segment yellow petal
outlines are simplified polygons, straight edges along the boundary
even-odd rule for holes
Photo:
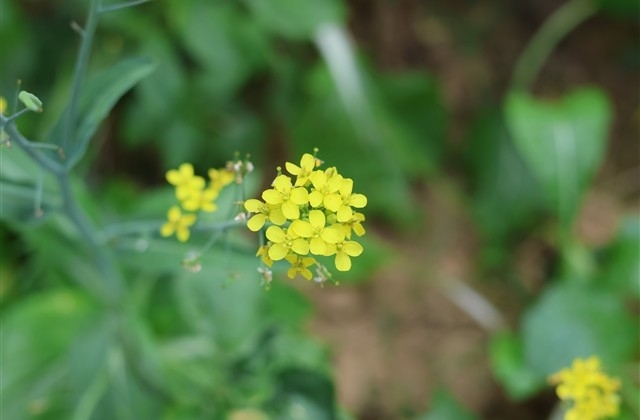
[[[264,225],[266,221],[266,216],[262,214],[256,214],[248,220],[247,225],[247,226],[251,231],[256,232],[260,230]]]
[[[288,254],[289,250],[288,248],[281,244],[277,243],[270,245],[270,247],[268,253],[269,257],[274,261],[278,261],[283,259]]]
[[[328,243],[333,244],[340,242],[344,239],[345,235],[343,230],[333,226],[324,229],[320,235],[322,239]]]
[[[316,230],[318,231],[324,228],[326,222],[326,218],[323,212],[319,210],[311,210],[309,213],[309,222],[312,227]]]
[[[309,195],[309,203],[310,203],[312,207],[319,207],[322,203],[324,198],[323,194],[316,190],[313,190]]]
[[[190,235],[189,229],[186,228],[186,227],[182,227],[178,229],[176,233],[178,240],[182,242],[186,242],[188,239]]]
[[[166,237],[171,236],[174,232],[174,225],[171,223],[166,223],[161,227],[160,234],[161,232],[161,236]]]
[[[305,268],[300,270],[300,274],[306,279],[310,281],[313,276],[312,272],[308,269]]]
[[[339,195],[335,194],[330,194],[325,196],[323,202],[325,207],[331,211],[336,213],[342,204],[342,199]]]
[[[291,190],[292,186],[291,178],[285,175],[279,175],[274,181],[273,185],[275,189],[283,193],[287,192]]]
[[[365,195],[361,194],[352,194],[350,199],[349,202],[350,205],[357,208],[362,208],[366,206],[367,204],[367,199]]]
[[[307,255],[309,251],[309,243],[305,240],[301,238],[299,238],[292,241],[291,249],[295,252],[300,255]]]
[[[299,205],[303,205],[309,203],[308,192],[305,188],[299,187],[297,187],[292,190],[290,194],[290,200],[294,203]]]
[[[310,252],[315,255],[324,255],[327,249],[327,245],[325,241],[319,237],[315,237],[310,239]]]
[[[341,195],[345,197],[347,197],[351,195],[353,187],[353,180],[348,178],[344,178],[342,182],[339,190]]]
[[[301,166],[302,169],[308,172],[309,172],[315,168],[315,159],[312,154],[304,153],[302,157],[300,162]]]
[[[351,261],[349,257],[346,253],[342,252],[337,252],[335,260],[335,264],[336,268],[340,271],[346,271],[350,270],[351,266]]]
[[[291,230],[301,237],[308,238],[312,236],[314,232],[312,227],[309,222],[303,221],[298,219],[298,220],[293,221],[290,227]]]
[[[297,175],[301,173],[302,172],[301,168],[294,164],[289,162],[286,162],[285,165],[286,170],[291,174],[293,175]]]
[[[174,222],[178,221],[181,217],[181,212],[178,206],[172,206],[169,210],[167,216],[168,220]]]
[[[262,197],[264,201],[270,204],[275,204],[273,205],[281,204],[283,201],[282,193],[274,189],[267,189],[269,190],[265,190],[262,194]]]
[[[266,237],[271,241],[275,243],[279,243],[284,242],[286,238],[286,234],[285,233],[280,227],[274,226],[270,226],[266,231]]]
[[[244,208],[248,211],[253,213],[257,213],[260,212],[264,205],[264,203],[256,199],[247,199],[244,204]]]
[[[347,241],[345,242],[344,242],[342,247],[343,251],[349,255],[354,257],[358,256],[363,253],[363,248],[358,242],[352,241]]]
[[[277,225],[281,225],[285,223],[287,219],[286,218],[282,212],[281,206],[277,208],[272,210],[271,210],[269,214],[269,220],[273,223]]]
[[[341,205],[337,212],[337,221],[342,223],[347,222],[351,220],[353,212],[351,208],[349,206]]]
[[[294,220],[298,219],[300,215],[298,206],[290,201],[289,201],[282,203],[282,212],[286,218],[290,220]]]

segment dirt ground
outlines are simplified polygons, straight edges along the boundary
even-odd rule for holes
[[[397,250],[398,257],[363,285],[304,289],[318,308],[310,329],[332,348],[339,402],[359,419],[372,420],[408,418],[428,408],[430,395],[438,386],[445,386],[467,407],[487,419],[545,419],[555,402],[551,391],[519,404],[509,402],[493,378],[488,365],[487,344],[491,329],[501,324],[515,324],[520,308],[512,290],[499,281],[479,278],[476,268],[480,243],[460,194],[464,191],[456,179],[456,162],[450,162],[441,180],[421,186],[416,193],[418,205],[424,210],[424,227],[413,234],[393,234],[374,227],[372,232]],[[451,115],[450,144],[453,149],[464,148],[464,136],[471,116],[482,106],[481,97],[500,98],[506,87],[517,56],[540,23],[562,2],[524,0],[516,5],[502,1],[467,2],[460,0],[443,2],[351,0],[351,29],[357,43],[384,70],[423,69],[435,74],[442,83],[443,94]],[[640,119],[638,74],[616,64],[616,57],[624,47],[638,47],[638,25],[622,25],[607,16],[596,16],[579,27],[561,44],[544,67],[535,89],[538,94],[553,96],[579,86],[595,84],[603,87],[612,98],[616,117],[606,160],[591,191],[586,198],[575,230],[586,243],[595,246],[606,244],[613,236],[621,216],[630,210],[640,210],[640,155],[638,147]],[[549,251],[535,238],[524,238],[513,254],[525,289],[534,292],[542,286]],[[469,285],[499,310],[501,316],[482,326],[456,299],[456,292],[450,285]],[[479,37],[472,46],[467,39]]]

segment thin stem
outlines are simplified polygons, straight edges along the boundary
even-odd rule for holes
[[[117,304],[123,288],[122,280],[120,276],[114,268],[115,262],[111,261],[109,255],[102,246],[97,237],[96,231],[85,212],[80,208],[75,199],[73,194],[69,177],[67,173],[62,173],[57,176],[61,191],[63,200],[63,208],[71,221],[75,224],[84,240],[88,243],[94,253],[98,267],[106,282],[109,287],[110,294],[109,299],[110,303]]]
[[[99,9],[99,13],[105,13],[131,7],[145,3],[146,3],[152,0],[132,0],[134,1],[124,2],[119,4],[103,7]]]
[[[91,3],[86,25],[83,33],[82,40],[75,66],[73,82],[68,110],[65,116],[63,135],[61,142],[63,150],[69,145],[73,145],[75,141],[75,126],[77,118],[77,111],[81,87],[83,83],[87,69],[94,36],[97,26],[98,11],[100,7],[101,0],[91,0]]]
[[[531,39],[518,59],[511,82],[511,89],[517,89],[528,90],[531,86],[547,58],[560,41],[571,31],[581,23],[594,14],[598,9],[592,0],[571,0],[563,5],[550,16]]]
[[[33,148],[32,146],[32,142],[25,138],[17,129],[14,123],[9,123],[8,119],[0,114],[0,128],[4,129],[10,139],[15,141],[18,146],[43,168],[48,171],[56,175],[64,173],[65,171],[64,167],[57,162],[53,160],[48,156]]]
[[[21,110],[12,115],[7,118],[7,121],[10,122],[16,119],[20,116],[25,114],[31,111],[30,109],[26,108],[25,108]]]

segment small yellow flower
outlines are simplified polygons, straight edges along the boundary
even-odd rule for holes
[[[328,244],[335,244],[341,240],[341,233],[337,228],[331,227],[325,227],[326,222],[326,218],[323,212],[319,210],[310,210],[308,217],[309,221],[296,220],[291,223],[290,229],[294,231],[299,236],[305,238],[309,238],[310,252],[316,255],[325,255]]]
[[[311,174],[310,179],[314,188],[309,195],[309,202],[313,208],[323,206],[334,212],[340,207],[342,200],[338,192],[342,186],[343,178],[334,168],[330,168],[325,171],[316,171]]]
[[[285,256],[291,252],[301,255],[307,255],[309,251],[309,243],[289,229],[283,229],[277,226],[270,226],[266,231],[266,236],[272,243],[268,251],[269,257],[274,261],[283,260]]]
[[[269,247],[268,245],[264,245],[260,247],[259,248],[255,256],[259,256],[264,264],[269,267],[272,267],[273,263],[273,260],[269,257],[268,253]]]
[[[247,221],[247,227],[252,231],[256,232],[263,228],[264,224],[268,221],[280,226],[286,222],[286,218],[283,214],[280,206],[267,204],[255,199],[245,200],[244,207],[248,212],[255,214]]]
[[[280,175],[275,179],[273,184],[274,188],[263,191],[262,197],[266,203],[281,206],[282,212],[287,219],[292,220],[298,219],[300,215],[299,206],[303,205],[308,203],[308,192],[305,188],[299,187],[294,188],[291,181],[291,178],[285,175]]]
[[[161,236],[166,237],[170,236],[175,233],[179,241],[183,242],[187,241],[190,235],[189,226],[193,225],[196,220],[196,216],[192,214],[183,214],[178,206],[172,206],[167,213],[167,217],[168,221],[161,228]]]
[[[217,190],[221,190],[226,186],[232,183],[234,179],[234,172],[226,169],[216,169],[212,168],[208,170],[208,174],[210,179],[210,183],[209,188]]]
[[[358,242],[347,240],[343,237],[340,241],[334,244],[328,244],[327,249],[326,256],[330,256],[335,254],[335,266],[340,271],[349,271],[351,268],[351,261],[350,257],[356,257],[362,254],[364,248]]]
[[[573,401],[565,413],[565,420],[597,420],[617,416],[619,412],[620,397],[616,394],[620,387],[620,380],[609,377],[602,372],[600,360],[595,355],[585,359],[575,358],[570,368],[565,368],[549,377],[549,383],[557,385],[556,393],[562,401]]]
[[[181,200],[182,207],[186,210],[196,212],[196,211],[213,212],[217,210],[217,206],[214,201],[219,196],[219,190],[208,188],[206,189],[196,190],[192,190],[190,194]]]
[[[7,106],[7,102],[5,98],[1,96],[0,97],[0,114],[4,114],[6,112]]]
[[[307,268],[311,266],[316,263],[315,259],[311,257],[306,257],[298,255],[292,254],[288,254],[285,258],[291,265],[287,272],[287,276],[292,279],[298,274],[302,275],[302,276],[308,280],[311,280],[313,276],[312,272]]]
[[[300,167],[292,163],[288,162],[285,163],[285,166],[288,172],[297,177],[295,184],[295,186],[304,186],[308,182],[310,174],[312,173],[316,166],[316,160],[314,156],[310,154],[306,153],[302,157],[300,161]]]
[[[202,177],[194,175],[194,167],[189,163],[184,163],[176,170],[169,170],[166,174],[166,178],[168,182],[176,187],[176,197],[181,201],[187,199],[194,191],[198,191],[204,189],[205,182]]]
[[[366,196],[362,194],[352,193],[353,185],[353,180],[345,178],[339,190],[342,201],[340,207],[336,210],[338,222],[348,222],[352,217],[353,212],[351,207],[362,208],[366,206],[367,202]]]

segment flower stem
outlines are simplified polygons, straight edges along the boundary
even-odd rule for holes
[[[511,85],[511,90],[527,90],[531,87],[543,64],[556,46],[567,34],[584,21],[593,15],[598,10],[593,0],[571,0],[564,4],[549,17],[531,39],[518,59],[512,78]]]
[[[87,21],[84,29],[80,48],[75,65],[73,81],[69,105],[65,117],[63,133],[61,140],[61,146],[66,152],[67,146],[71,146],[75,143],[78,106],[81,88],[86,74],[92,46],[93,40],[97,26],[99,10],[101,5],[101,0],[91,0]]]

